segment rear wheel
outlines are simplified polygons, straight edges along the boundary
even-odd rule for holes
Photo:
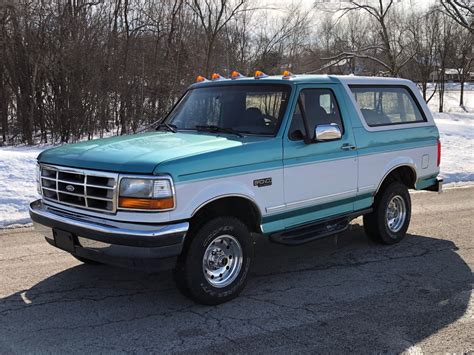
[[[364,228],[366,233],[371,239],[384,244],[393,244],[402,240],[406,235],[407,230],[409,226],[411,215],[411,202],[409,193],[407,187],[401,183],[396,181],[387,185],[375,196],[374,209],[372,213],[363,216],[363,220]]]
[[[233,217],[217,217],[204,224],[195,231],[191,231],[187,237],[189,241],[179,259],[175,272],[176,284],[183,294],[202,304],[214,305],[228,301],[236,297],[245,287],[253,254],[253,245],[249,231],[245,224]]]

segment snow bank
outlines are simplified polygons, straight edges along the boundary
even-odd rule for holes
[[[459,107],[460,87],[459,83],[447,83],[444,98],[444,113],[437,112],[439,108],[439,96],[437,92],[427,104],[432,112],[440,132],[442,147],[441,174],[445,180],[445,183],[451,183],[470,182],[474,181],[474,84],[470,83],[465,83],[464,100],[464,107]],[[432,94],[428,91],[428,97]]]
[[[446,183],[474,181],[474,114],[462,113],[433,113],[437,125],[440,132],[440,137],[442,146],[441,165],[441,175],[444,179]]]
[[[17,224],[25,224],[31,222],[28,215],[28,203],[38,197],[36,190],[36,159],[38,155],[44,148],[30,148],[0,148],[0,228]]]

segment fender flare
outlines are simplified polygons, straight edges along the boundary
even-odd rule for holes
[[[264,201],[248,186],[249,182],[244,180],[232,179],[233,180],[215,181],[213,183],[199,184],[198,186],[192,187],[192,198],[186,201],[187,207],[186,218],[191,218],[200,210],[207,205],[220,199],[231,198],[231,197],[244,199],[252,204],[260,217],[264,215],[264,209],[263,211]],[[185,190],[186,194],[191,190]]]
[[[407,167],[411,169],[414,175],[414,179],[413,183],[415,184],[417,179],[417,175],[416,166],[412,159],[407,157],[403,157],[395,159],[398,161],[394,166],[393,161],[386,166],[391,166],[386,172],[380,181],[374,194],[374,196],[378,193],[383,183],[390,174],[397,169],[403,167]],[[404,160],[404,162],[399,162],[400,160]]]
[[[262,214],[258,205],[254,199],[246,195],[237,193],[228,193],[230,194],[225,194],[216,196],[205,201],[196,207],[191,215],[191,218],[195,216],[201,209],[214,202],[223,199],[233,197],[241,198],[246,200],[250,202],[255,208],[256,212],[257,211],[260,222],[262,218]]]

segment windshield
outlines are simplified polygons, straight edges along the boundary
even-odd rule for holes
[[[244,134],[269,135],[276,135],[286,108],[291,88],[287,85],[230,85],[228,86],[216,86],[190,89],[165,121],[179,130],[201,130],[205,128],[213,128],[213,131],[229,132],[233,131]]]

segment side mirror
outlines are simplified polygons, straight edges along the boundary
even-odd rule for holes
[[[327,124],[317,125],[315,128],[315,141],[318,142],[336,140],[341,139],[342,135],[338,125],[334,123],[330,123],[332,124]]]

